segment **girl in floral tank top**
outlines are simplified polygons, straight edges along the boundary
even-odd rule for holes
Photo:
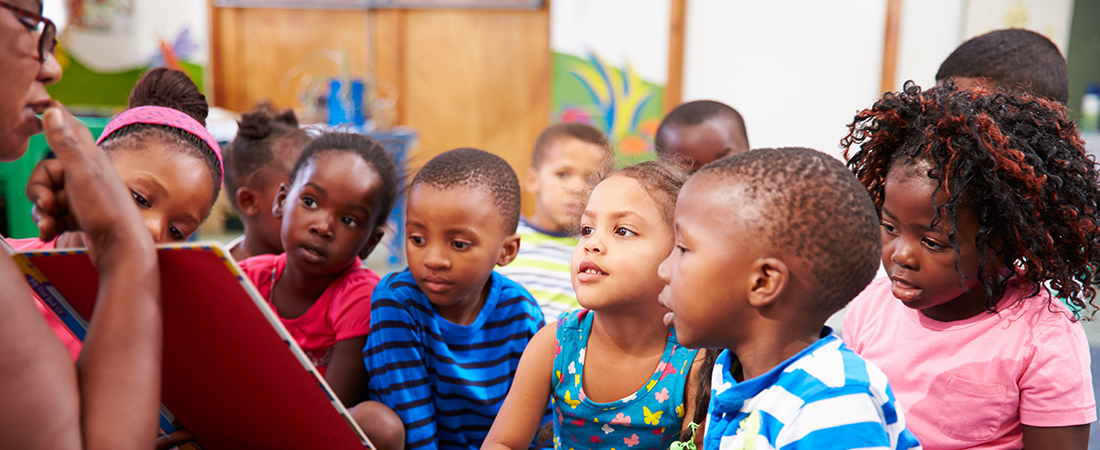
[[[625,168],[600,181],[593,190],[581,218],[579,243],[572,256],[571,275],[577,298],[584,310],[564,313],[554,327],[547,327],[538,332],[523,352],[511,389],[481,449],[529,449],[551,398],[555,447],[565,449],[665,450],[685,432],[684,418],[692,415],[695,405],[696,351],[679,346],[674,330],[664,321],[667,311],[657,300],[665,285],[657,276],[657,268],[673,249],[672,217],[678,192],[687,176],[663,162],[647,162]]]
[[[565,312],[559,319],[557,329],[557,351],[552,382],[554,403],[556,448],[592,448],[598,444],[642,450],[668,448],[672,441],[679,436],[685,412],[684,395],[685,375],[698,351],[680,346],[675,337],[675,331],[670,329],[665,350],[650,380],[636,392],[622,399],[606,403],[598,403],[586,398],[582,384],[586,349],[592,328],[593,316],[588,310]]]

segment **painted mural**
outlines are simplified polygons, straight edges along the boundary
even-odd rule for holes
[[[555,0],[551,5],[551,45],[553,52],[552,93],[552,122],[584,122],[605,132],[611,141],[620,166],[655,158],[652,142],[664,111],[664,88],[667,81],[668,61],[668,33],[654,33],[650,30],[667,30],[669,22],[669,3],[665,0]]]

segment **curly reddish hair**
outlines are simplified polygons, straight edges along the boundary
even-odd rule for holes
[[[1045,285],[1078,312],[1095,308],[1096,285],[1100,280],[1096,267],[1100,264],[1100,191],[1095,161],[1087,155],[1075,124],[1066,117],[1064,105],[1031,94],[957,89],[952,82],[925,91],[909,80],[901,92],[884,94],[871,108],[859,112],[849,126],[849,133],[841,142],[848,164],[871,195],[881,216],[886,176],[896,162],[911,163],[923,160],[932,166],[926,175],[940,181],[940,189],[947,194],[947,201],[937,205],[936,221],[947,220],[951,223],[949,238],[956,254],[956,272],[959,249],[956,234],[960,207],[975,211],[980,227],[974,242],[978,249],[992,248],[1000,263],[1015,268],[1020,285],[1035,295]],[[987,252],[981,252],[977,275],[985,288],[987,309],[992,311],[1005,290],[1008,281],[988,270],[995,261],[988,261]]]

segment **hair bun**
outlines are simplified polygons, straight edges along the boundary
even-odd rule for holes
[[[278,113],[269,103],[265,102],[256,106],[252,111],[243,114],[238,123],[238,136],[253,140],[269,138],[276,131],[298,128],[298,121],[293,111],[289,108]]]
[[[156,106],[172,108],[184,112],[204,126],[209,109],[205,96],[200,92],[195,84],[185,72],[163,67],[159,67],[150,70],[143,75],[136,84],[131,92],[128,103],[130,108],[142,106]]]
[[[288,108],[283,111],[275,116],[275,121],[282,123],[291,127],[297,128],[299,124],[298,120],[293,110]]]

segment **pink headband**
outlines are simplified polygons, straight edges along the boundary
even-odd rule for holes
[[[123,127],[134,124],[146,124],[161,125],[179,129],[194,135],[206,143],[217,159],[219,172],[219,185],[224,174],[221,149],[217,142],[203,125],[187,114],[175,109],[157,106],[141,106],[124,111],[111,120],[105,128],[96,142],[97,146],[113,133]]]

